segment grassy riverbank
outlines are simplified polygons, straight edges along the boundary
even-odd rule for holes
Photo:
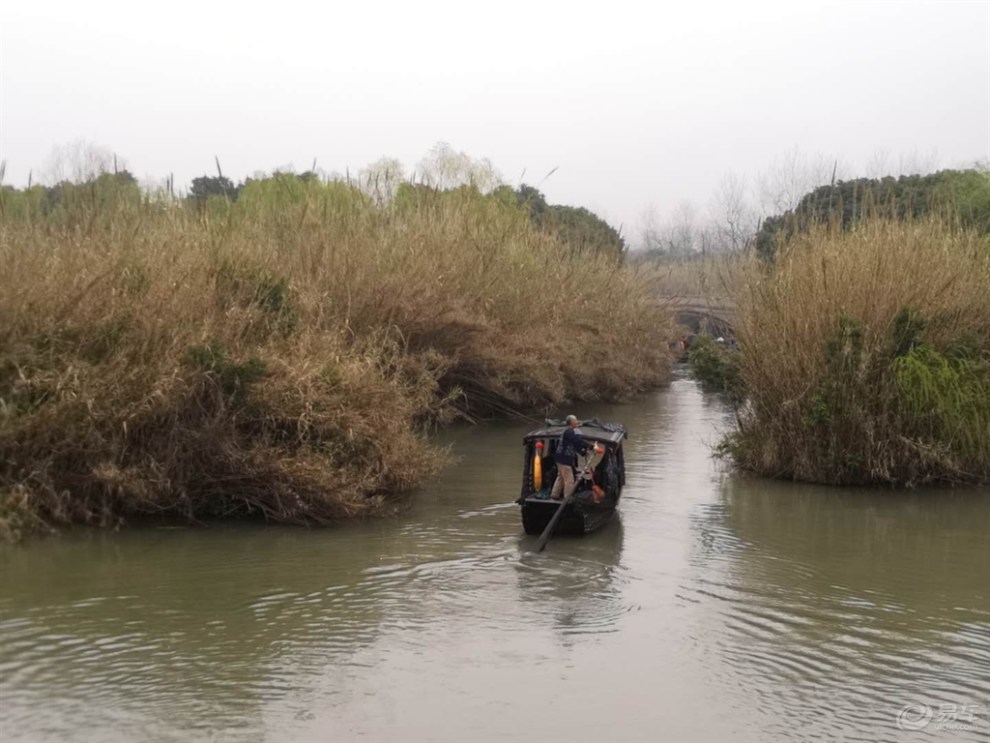
[[[742,347],[738,369],[746,400],[740,410],[737,431],[727,439],[726,448],[740,466],[763,475],[832,484],[914,485],[929,482],[969,482],[990,480],[990,251],[985,238],[933,219],[911,222],[874,219],[845,230],[821,225],[791,238],[770,266],[753,260],[738,292],[738,326]]]
[[[325,522],[390,509],[397,493],[423,482],[444,460],[421,436],[426,429],[459,417],[472,420],[553,406],[570,399],[618,398],[663,382],[669,371],[670,315],[657,307],[647,282],[610,256],[577,251],[534,227],[522,207],[466,188],[448,192],[413,189],[383,207],[343,183],[280,176],[247,184],[235,203],[216,198],[199,207],[163,199],[83,198],[45,214],[25,202],[7,204],[0,230],[0,463],[0,531],[6,535],[76,523],[110,526],[137,514],[192,519],[254,515],[292,522]]]

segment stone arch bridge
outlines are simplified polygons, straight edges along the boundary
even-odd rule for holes
[[[722,337],[729,341],[735,340],[735,307],[728,298],[709,298],[702,296],[666,296],[661,299],[673,310],[676,322],[696,334],[706,334],[715,337]]]

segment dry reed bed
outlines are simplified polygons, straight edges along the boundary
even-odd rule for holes
[[[935,220],[910,223],[873,219],[845,233],[823,225],[791,240],[770,270],[753,260],[738,293],[738,320],[742,349],[740,375],[747,399],[739,413],[738,430],[728,438],[726,447],[741,466],[764,475],[823,483],[913,485],[928,482],[969,482],[990,479],[990,252],[985,239]]]
[[[0,530],[8,534],[78,522],[114,526],[129,517],[146,514],[193,519],[254,514],[281,521],[326,522],[394,508],[396,494],[421,482],[440,467],[445,456],[428,445],[422,432],[459,416],[474,419],[554,405],[568,399],[616,398],[662,382],[668,372],[669,314],[657,309],[644,280],[605,258],[573,256],[567,247],[533,230],[521,212],[474,193],[420,194],[414,202],[379,210],[339,184],[296,184],[258,184],[234,205],[217,202],[200,212],[148,203],[87,214],[59,226],[35,219],[9,220],[0,227]]]

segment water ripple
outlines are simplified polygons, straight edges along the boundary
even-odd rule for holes
[[[536,539],[521,534],[517,507],[520,427],[468,428],[455,436],[460,462],[396,521],[364,522],[332,530],[261,528],[149,531],[56,540],[0,553],[0,727],[5,743],[23,740],[430,740],[519,739],[617,740],[899,741],[934,740],[949,732],[931,727],[910,737],[895,727],[895,714],[905,703],[981,705],[986,720],[990,633],[985,502],[940,493],[935,498],[813,488],[734,477],[711,463],[707,446],[731,411],[681,378],[667,391],[629,406],[592,412],[630,425],[628,481],[617,520],[588,539],[555,538],[545,553],[534,553]],[[985,739],[985,727],[951,732],[959,740]]]

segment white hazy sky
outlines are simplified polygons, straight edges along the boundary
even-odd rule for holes
[[[540,186],[550,201],[592,208],[632,236],[646,204],[655,204],[663,214],[685,199],[704,206],[726,172],[752,178],[788,151],[840,159],[854,176],[881,150],[897,159],[914,155],[948,168],[990,157],[990,0],[922,2],[604,2],[460,2],[185,0],[155,3],[101,0],[1,0],[0,5],[0,156],[7,161],[6,183],[21,185],[42,169],[53,147],[79,138],[117,151],[138,177],[175,175],[177,187],[214,170],[214,154],[233,179],[287,165],[353,172],[387,154],[413,167],[437,141],[444,141],[476,158],[489,158],[509,183],[538,182],[554,167],[557,172]]]

